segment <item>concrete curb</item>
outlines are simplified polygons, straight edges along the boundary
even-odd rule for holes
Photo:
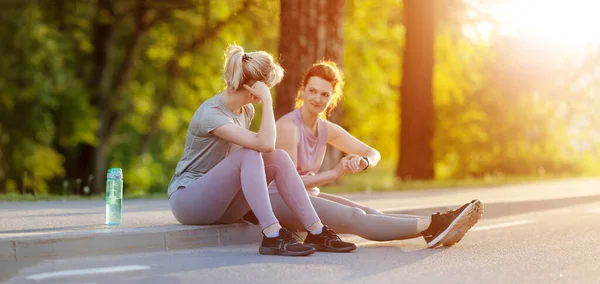
[[[89,232],[26,237],[13,240],[0,240],[0,262],[9,261],[30,261],[76,257],[135,253],[168,251],[248,243],[260,241],[263,237],[258,226],[243,224],[233,224],[229,225],[201,226],[168,226],[157,228],[131,229],[114,232],[107,231],[101,232]]]
[[[259,242],[262,238],[259,226],[244,224],[233,224],[229,225],[201,226],[185,226],[181,225],[132,229],[102,230],[61,234],[32,236],[0,240],[0,262],[24,262],[63,258],[153,252],[171,251],[238,244],[245,244]],[[484,217],[489,218],[519,214],[534,211],[559,208],[600,201],[600,195],[567,198],[505,202],[486,203]],[[393,210],[388,210],[387,213],[396,213],[420,215],[429,215],[435,212],[443,212],[450,209],[454,209],[463,204],[449,204],[440,206],[418,207]]]

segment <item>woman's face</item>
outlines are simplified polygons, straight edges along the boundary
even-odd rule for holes
[[[302,91],[304,103],[304,107],[308,108],[311,112],[316,113],[320,113],[326,110],[332,98],[333,87],[331,83],[319,77],[313,76],[308,81],[305,87]]]

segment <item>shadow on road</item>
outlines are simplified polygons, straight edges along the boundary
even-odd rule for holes
[[[424,244],[422,246],[414,244],[400,244],[392,242],[379,242],[361,246],[357,251],[350,253],[319,253],[306,257],[261,256],[256,252],[241,251],[235,252],[191,252],[177,255],[177,265],[154,265],[155,269],[151,269],[151,275],[147,275],[136,283],[181,283],[177,278],[164,275],[168,274],[205,271],[202,274],[208,277],[217,271],[236,271],[234,270],[222,270],[226,268],[252,266],[256,268],[256,274],[248,275],[227,275],[228,279],[232,281],[239,276],[241,282],[253,282],[261,279],[252,279],[266,269],[272,273],[272,267],[281,265],[280,276],[284,278],[290,272],[302,271],[313,275],[307,279],[314,278],[327,273],[332,270],[336,270],[345,276],[345,280],[356,280],[381,274],[405,266],[420,262],[424,259],[446,250],[447,249],[427,249]],[[154,266],[145,259],[142,264]],[[402,257],[388,257],[391,255],[399,255]]]
[[[425,245],[419,246],[412,244],[402,244],[401,246],[396,243],[386,242],[371,242],[360,247],[360,251],[350,257],[346,268],[353,272],[345,278],[348,280],[357,280],[374,276],[380,274],[405,266],[413,264],[421,261],[438,253],[445,251],[445,248],[435,249],[427,249]],[[391,255],[398,255],[402,257],[388,257]],[[370,263],[365,263],[366,259]],[[399,283],[403,282],[399,278]]]

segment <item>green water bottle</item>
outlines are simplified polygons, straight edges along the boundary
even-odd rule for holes
[[[120,225],[121,221],[122,209],[123,183],[123,176],[121,168],[110,168],[107,173],[106,187],[105,206],[105,225]]]

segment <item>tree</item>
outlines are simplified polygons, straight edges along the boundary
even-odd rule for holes
[[[344,0],[327,1],[319,0],[304,1],[300,0],[282,0],[280,16],[280,39],[279,48],[281,64],[286,73],[282,82],[277,86],[276,111],[276,117],[278,118],[294,109],[296,93],[305,70],[320,59],[332,60],[342,67]]]
[[[284,80],[276,87],[275,110],[276,119],[293,110],[298,89],[305,71],[314,63],[322,59],[334,61],[339,67],[343,69],[343,24],[345,4],[345,0],[282,0],[280,14],[280,41],[279,46],[280,62],[285,71]],[[340,153],[329,146],[323,168],[330,168],[339,161]],[[331,115],[330,120],[335,121],[339,120],[340,106]]]
[[[45,19],[44,10],[39,3],[33,2],[3,3],[0,14],[0,36],[6,40],[0,41],[0,52],[5,56],[0,66],[0,191],[19,191],[23,193],[46,193],[49,188],[48,180],[64,176],[64,157],[60,148],[83,142],[90,142],[94,140],[89,117],[90,110],[87,106],[88,94],[75,73],[69,66],[74,65],[76,58],[70,53],[73,42],[60,33],[61,26]],[[61,121],[62,125],[57,125],[56,121]],[[55,143],[60,139],[60,146]]]
[[[86,176],[91,172],[95,178],[92,188],[92,193],[99,192],[104,181],[101,177],[105,174],[109,161],[109,149],[111,149],[111,139],[115,134],[122,120],[131,109],[118,104],[124,102],[124,96],[128,85],[133,77],[134,64],[138,59],[139,43],[152,27],[167,20],[174,22],[173,18],[175,13],[181,15],[182,11],[190,11],[194,14],[199,10],[209,15],[211,7],[211,1],[179,1],[172,3],[159,1],[151,2],[140,0],[130,7],[122,7],[121,15],[117,10],[116,4],[109,0],[101,0],[99,4],[97,15],[94,20],[93,31],[94,41],[95,74],[92,78],[93,87],[96,92],[93,102],[100,112],[99,117],[100,126],[97,133],[98,141],[96,145],[83,145],[79,161],[79,176]],[[210,23],[210,18],[205,18],[204,28],[189,40],[183,36],[177,40],[177,45],[168,60],[164,63],[163,68],[165,83],[153,100],[156,108],[149,118],[147,131],[143,133],[136,151],[138,156],[144,155],[148,150],[149,144],[158,131],[158,127],[163,115],[164,109],[172,103],[177,79],[181,71],[180,62],[181,58],[201,48],[209,41],[217,37],[224,26],[230,23],[234,14],[237,18],[242,12],[247,11],[252,0],[244,0],[237,10],[233,11],[229,17]],[[122,47],[118,46],[117,37],[120,28],[119,23],[124,18],[130,18],[134,25],[134,29],[124,36],[126,44]],[[115,54],[110,51],[120,47],[124,55],[120,58],[116,58]],[[102,19],[103,12],[111,15],[110,19]],[[116,69],[116,76],[110,71]]]
[[[269,23],[265,14],[273,14],[273,4],[258,0],[242,0],[225,3],[209,0],[180,0],[176,1],[150,0],[123,1],[103,0],[78,2],[59,0],[53,2],[33,1],[2,4],[0,35],[8,39],[0,44],[0,49],[7,59],[1,64],[0,96],[0,190],[45,189],[54,188],[53,192],[89,193],[81,189],[86,185],[92,194],[101,191],[107,166],[116,166],[125,168],[131,185],[127,189],[143,193],[151,184],[163,189],[165,184],[164,172],[173,168],[173,153],[163,150],[165,137],[185,128],[183,115],[218,89],[222,60],[206,60],[220,56],[227,44],[234,42],[262,46],[265,40],[246,40],[254,37],[251,29],[265,27]],[[265,32],[265,38],[273,40],[273,32]],[[251,4],[260,2],[265,12]],[[164,127],[165,120],[171,123],[167,132]],[[179,115],[173,125],[173,112]],[[138,162],[137,157],[143,157],[145,162]],[[150,154],[150,145],[157,145]]]
[[[433,54],[435,25],[434,6],[434,0],[422,0],[418,1],[404,0],[405,46],[404,51],[400,103],[400,154],[396,171],[396,176],[403,179],[434,179],[434,161],[432,145],[435,125],[435,116],[432,91],[432,81],[434,62]]]
[[[180,67],[179,62],[182,58],[192,52],[199,50],[208,42],[218,36],[222,29],[227,25],[232,23],[235,18],[237,18],[246,11],[247,11],[252,1],[244,0],[240,7],[226,18],[206,25],[205,29],[200,33],[190,42],[186,42],[180,45],[169,59],[165,65],[167,82],[167,87],[156,99],[156,104],[158,107],[149,119],[149,125],[148,132],[143,134],[137,152],[139,156],[143,155],[148,151],[149,145],[159,128],[159,123],[162,118],[165,107],[170,106],[175,89],[175,82],[177,77],[180,73],[182,68]],[[207,2],[206,10],[208,15],[210,10],[210,6]],[[204,19],[208,22],[210,18]]]

